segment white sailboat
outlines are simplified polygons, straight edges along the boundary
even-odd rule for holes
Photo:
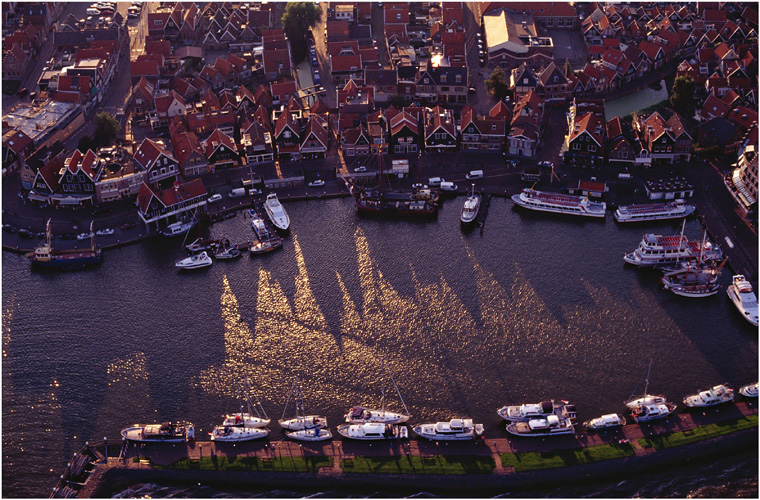
[[[399,424],[407,422],[410,417],[408,410],[392,375],[387,367],[387,363],[383,360],[383,378],[382,387],[381,410],[371,409],[361,406],[353,406],[345,416],[345,421],[350,424],[380,423],[385,424]],[[385,405],[385,391],[386,373],[389,375],[398,396],[404,408],[404,413],[394,412],[386,410]]]
[[[664,396],[656,396],[648,394],[648,385],[652,362],[650,362],[645,384],[644,394],[636,396],[632,395],[625,403],[627,407],[631,409],[631,416],[636,423],[641,423],[663,418],[668,416],[676,409],[676,404],[667,401]]]
[[[332,433],[327,427],[327,417],[318,415],[306,415],[304,400],[304,396],[297,379],[296,380],[289,392],[282,418],[278,421],[279,425],[290,432],[286,432],[286,436],[293,439],[304,441],[320,441],[332,438]],[[292,395],[295,408],[295,417],[290,419],[285,419],[286,412]]]
[[[279,201],[276,193],[270,193],[264,203],[265,210],[273,225],[278,229],[284,231],[288,230],[290,224],[290,220],[288,215],[281,203]]]
[[[270,431],[266,426],[271,422],[249,381],[245,380],[237,383],[237,391],[240,402],[240,412],[224,415],[223,423],[215,428],[210,434],[211,440],[223,442],[239,442],[266,437]],[[243,400],[247,406],[247,411],[244,411]],[[256,402],[251,399],[251,394],[255,396]]]
[[[625,403],[626,406],[631,409],[647,404],[660,404],[665,403],[666,400],[664,396],[660,395],[651,395],[647,393],[648,389],[649,377],[651,371],[652,361],[650,361],[647,374],[645,381],[645,385],[644,394],[640,395],[634,395],[638,384],[629,398]]]

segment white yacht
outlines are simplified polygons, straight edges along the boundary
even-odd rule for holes
[[[604,218],[606,214],[606,203],[602,202],[592,202],[586,197],[566,194],[537,191],[530,188],[526,188],[520,193],[512,196],[512,200],[518,205],[527,209],[540,211],[575,215],[599,218]]]
[[[456,418],[446,422],[441,422],[415,425],[412,429],[416,434],[423,438],[431,440],[470,440],[477,436],[481,436],[484,431],[483,424],[474,424],[472,419],[464,419]]]
[[[288,438],[300,441],[314,442],[327,440],[333,437],[331,432],[328,428],[323,428],[313,427],[315,428],[304,429],[287,432],[285,434]]]
[[[215,427],[213,431],[209,433],[211,441],[224,442],[240,442],[263,438],[269,435],[269,429],[262,427],[253,427],[231,426],[220,425]]]
[[[290,223],[289,217],[284,208],[278,199],[276,193],[270,193],[264,203],[265,210],[273,225],[277,228],[284,231],[288,230]]]
[[[648,393],[648,388],[649,378],[651,371],[652,361],[649,362],[647,374],[645,378],[645,382],[644,393],[640,395],[633,395],[638,387],[638,383],[630,397],[624,402],[627,407],[632,410],[635,411],[640,408],[646,406],[665,405],[669,404],[664,396],[660,395],[652,395]]]
[[[187,233],[191,229],[196,225],[196,220],[189,221],[179,221],[171,224],[164,230],[162,234],[167,237],[171,237],[176,236]]]
[[[289,391],[282,417],[278,422],[280,426],[284,429],[292,431],[298,431],[318,429],[323,429],[328,428],[327,417],[318,415],[306,415],[304,399],[304,395],[297,378],[296,379]],[[287,419],[285,418],[291,399],[293,400],[294,409],[293,418]]]
[[[351,408],[345,416],[345,422],[356,424],[372,423],[395,424],[400,424],[408,421],[410,416],[399,390],[392,375],[388,369],[385,361],[383,361],[383,378],[381,405],[381,409],[370,409],[363,406],[355,406]],[[386,410],[385,405],[385,385],[386,375],[389,375],[392,383],[403,406],[405,413],[395,412]]]
[[[270,422],[270,418],[263,418],[259,415],[255,416],[250,413],[241,413],[226,414],[224,418],[222,426],[230,426],[250,428],[257,428],[266,427]]]
[[[240,412],[224,415],[224,419],[221,425],[215,427],[210,434],[211,440],[225,442],[241,442],[266,437],[270,431],[266,427],[270,421],[248,379],[244,379],[236,382],[236,390],[240,405]],[[247,403],[247,411],[244,411],[243,402]],[[251,398],[251,393],[256,399],[256,403]]]
[[[509,406],[505,406],[497,410],[497,414],[505,420],[512,422],[522,421],[524,422],[536,418],[543,418],[553,414],[558,416],[567,418],[574,421],[576,417],[576,411],[575,406],[570,404],[566,401],[562,401],[558,404],[553,400],[549,400],[534,404],[526,404]]]
[[[732,283],[727,290],[727,294],[744,318],[754,326],[758,326],[758,300],[753,290],[751,283],[746,279],[744,275],[734,275]]]
[[[732,402],[734,399],[734,390],[732,386],[727,383],[723,384],[717,385],[707,390],[691,395],[686,396],[683,400],[684,406],[695,408],[712,406],[724,403]]]
[[[754,398],[758,397],[760,383],[756,382],[755,383],[749,384],[743,386],[739,389],[739,393],[743,396],[749,398]]]
[[[675,410],[676,406],[674,403],[664,402],[665,403],[645,404],[632,409],[632,417],[636,423],[642,423],[657,419],[666,418]]]
[[[685,204],[684,199],[680,199],[668,202],[645,204],[637,204],[624,206],[620,206],[614,213],[614,217],[617,222],[633,222],[674,219],[686,217],[692,214],[696,208],[694,205]]]
[[[340,435],[347,438],[361,440],[380,440],[406,438],[408,437],[408,429],[404,426],[394,424],[374,423],[365,423],[361,424],[340,424],[337,429]]]
[[[175,263],[175,267],[181,270],[188,270],[197,269],[209,266],[213,264],[212,260],[204,250],[203,252],[196,254],[181,260]]]
[[[607,414],[584,422],[583,425],[589,430],[598,430],[619,427],[626,425],[626,420],[624,416],[614,413],[612,414]]]
[[[123,438],[130,441],[149,442],[163,442],[174,443],[190,441],[194,439],[194,428],[193,424],[186,422],[165,422],[160,424],[154,424],[142,425],[136,424],[133,426],[122,430],[121,434]]]
[[[565,418],[561,418],[556,415],[550,415],[545,418],[539,418],[531,419],[526,422],[512,422],[506,425],[506,430],[513,435],[533,437],[534,436],[545,436],[574,434],[575,431],[572,420]]]
[[[481,195],[475,193],[473,183],[473,189],[471,194],[467,196],[462,209],[460,219],[462,224],[470,224],[476,220],[479,210],[481,202]]]

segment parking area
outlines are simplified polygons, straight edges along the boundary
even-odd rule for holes
[[[552,38],[554,46],[554,60],[564,65],[564,61],[568,60],[574,69],[579,69],[583,68],[588,60],[588,55],[586,45],[580,31],[576,30],[545,29],[545,35]]]

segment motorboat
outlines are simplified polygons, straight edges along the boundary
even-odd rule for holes
[[[288,438],[300,441],[309,441],[314,442],[327,440],[333,438],[332,433],[329,429],[325,428],[313,427],[315,428],[304,429],[287,432],[285,434]]]
[[[523,422],[536,418],[543,418],[553,414],[558,416],[567,418],[574,421],[576,417],[576,411],[575,406],[570,404],[566,401],[562,401],[558,403],[553,400],[548,400],[535,404],[528,404],[505,406],[497,410],[497,414],[503,419],[512,422],[522,421]]]
[[[697,208],[693,205],[686,204],[682,198],[676,200],[667,202],[621,206],[614,212],[614,219],[619,223],[675,219],[686,217],[692,214]]]
[[[676,404],[665,401],[664,403],[646,404],[633,408],[631,416],[636,423],[644,423],[652,420],[665,418],[672,414],[676,407]]]
[[[290,224],[290,220],[288,215],[284,208],[278,199],[276,193],[270,193],[264,203],[264,207],[267,214],[273,225],[278,229],[284,231],[288,230]]]
[[[744,275],[733,275],[732,285],[728,285],[727,294],[743,317],[754,326],[758,326],[758,300],[756,295],[750,282],[746,279]]]
[[[212,441],[223,442],[240,442],[263,438],[269,435],[270,431],[269,429],[261,427],[249,427],[227,426],[222,425],[220,426],[216,426],[210,434],[210,438]]]
[[[481,436],[484,431],[483,424],[474,424],[472,419],[468,419],[454,418],[447,422],[441,422],[415,425],[412,429],[419,437],[431,440],[470,440],[477,436]]]
[[[380,410],[367,408],[363,406],[353,406],[345,416],[345,422],[353,424],[373,423],[394,424],[400,424],[408,421],[410,416],[399,390],[392,375],[388,369],[385,361],[383,361],[383,368],[381,406]],[[403,406],[405,413],[395,412],[386,410],[385,405],[385,381],[388,374],[392,383]]]
[[[517,436],[529,436],[527,437],[540,436],[567,435],[576,433],[572,421],[567,418],[562,418],[556,415],[549,415],[545,418],[539,418],[531,419],[525,422],[512,422],[506,425],[506,430],[510,433]]]
[[[739,393],[743,396],[749,398],[754,398],[758,397],[759,389],[759,382],[754,382],[756,383],[748,384],[743,386],[739,389]]]
[[[734,389],[729,383],[723,383],[725,384],[717,385],[704,391],[699,392],[695,394],[686,396],[683,400],[684,405],[691,408],[698,408],[714,406],[720,404],[731,402],[734,400]]]
[[[222,247],[213,255],[217,259],[225,260],[229,260],[237,258],[242,256],[242,252],[234,247]]]
[[[121,431],[122,437],[128,441],[149,442],[160,442],[175,443],[191,441],[194,439],[194,428],[193,424],[186,422],[164,422],[160,424],[152,424],[144,425],[136,424]]]
[[[460,219],[461,223],[466,224],[472,223],[476,220],[479,210],[481,202],[481,195],[474,192],[474,183],[471,194],[467,196],[463,205]]]
[[[614,413],[612,414],[608,414],[583,422],[584,427],[589,430],[599,430],[620,427],[627,424],[625,417],[619,414]]]
[[[162,234],[167,237],[171,237],[181,235],[186,233],[192,229],[196,224],[197,220],[192,220],[188,221],[178,221],[167,226],[167,227]]]
[[[399,439],[403,439],[408,437],[408,430],[405,426],[387,423],[371,422],[372,423],[352,424],[342,424],[338,426],[337,430],[340,435],[347,438],[359,440],[376,440]]]
[[[278,238],[274,239],[265,241],[260,240],[251,242],[250,246],[248,248],[251,254],[259,254],[268,253],[282,247],[282,239]]]
[[[210,266],[214,263],[212,260],[204,250],[203,252],[196,254],[181,260],[175,263],[175,267],[181,270],[189,270],[202,268]]]
[[[519,206],[531,210],[574,215],[584,216],[596,218],[604,218],[606,215],[606,203],[602,202],[591,202],[588,197],[557,193],[538,191],[531,188],[526,188],[520,193],[512,196],[512,200]]]

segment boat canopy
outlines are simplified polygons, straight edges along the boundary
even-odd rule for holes
[[[365,407],[357,406],[353,406],[351,410],[350,416],[352,419],[356,419],[361,418],[366,408]]]

